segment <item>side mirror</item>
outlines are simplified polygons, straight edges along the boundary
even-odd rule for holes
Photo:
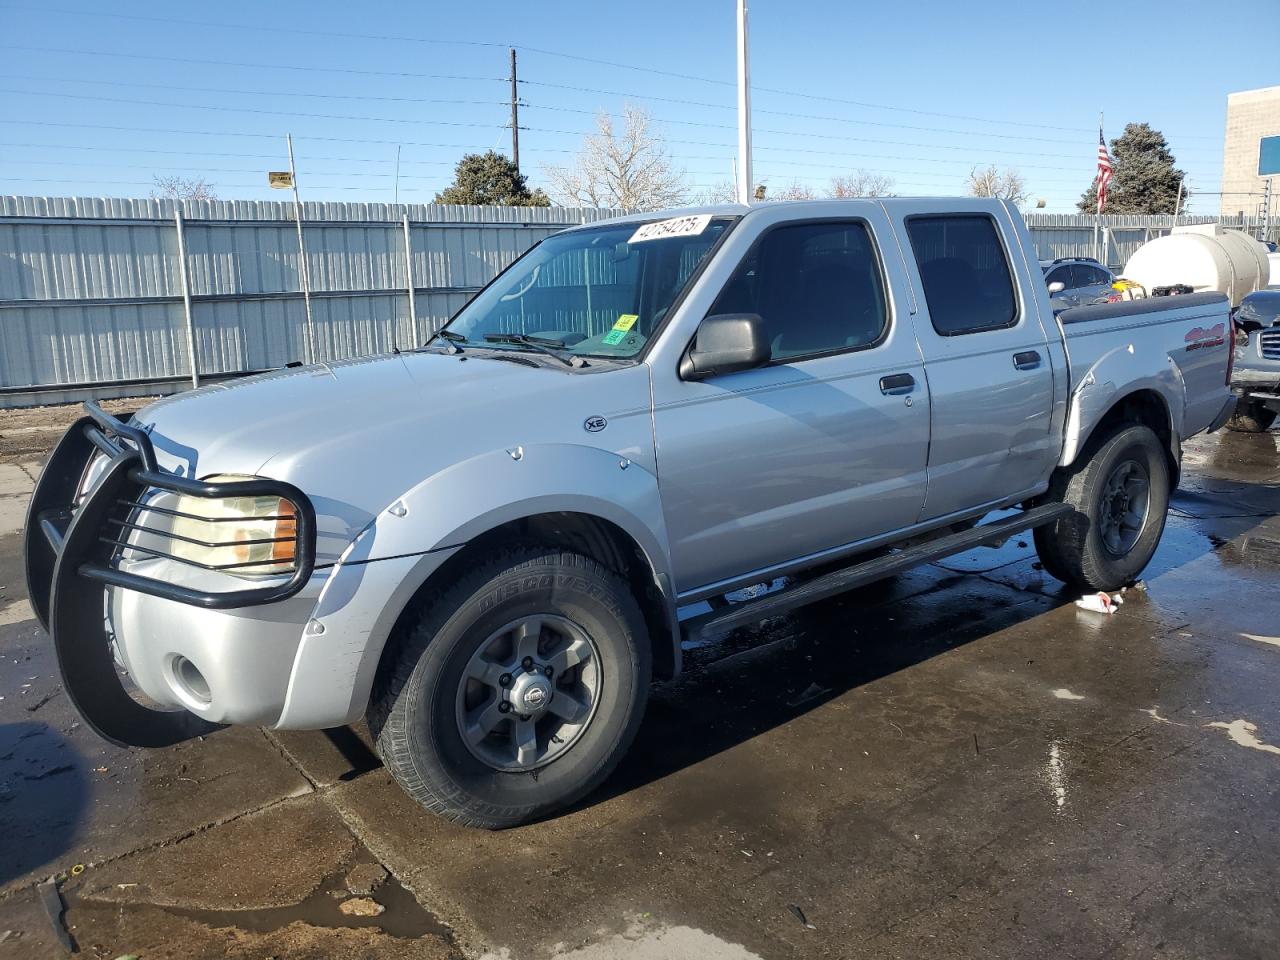
[[[1062,292],[1065,288],[1065,284],[1060,281],[1056,281],[1048,285],[1048,292],[1051,296]]]
[[[680,365],[680,376],[686,380],[695,380],[757,367],[767,363],[771,357],[771,347],[765,336],[763,319],[757,314],[722,314],[705,318],[699,327],[693,343]]]

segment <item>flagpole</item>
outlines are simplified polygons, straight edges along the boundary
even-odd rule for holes
[[[1099,182],[1096,199],[1097,201],[1096,205],[1094,239],[1094,259],[1101,262],[1099,255],[1099,237],[1101,226],[1101,220],[1102,200],[1101,185]],[[1100,142],[1103,136],[1104,114],[1100,110],[1099,128],[1100,134]],[[1101,171],[1099,171],[1099,181]]]

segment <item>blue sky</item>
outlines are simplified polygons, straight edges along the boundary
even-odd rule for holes
[[[0,0],[0,194],[146,196],[154,174],[205,177],[223,198],[284,199],[266,186],[266,170],[287,168],[283,134],[293,132],[304,199],[391,201],[397,144],[401,145],[399,199],[424,203],[450,180],[452,164],[467,150],[509,149],[508,44],[520,50],[522,167],[536,185],[544,163],[568,163],[600,108],[617,114],[627,100],[646,105],[694,190],[729,180],[734,152],[734,0],[651,0],[621,4],[559,0],[530,3],[228,2],[212,5],[112,2]],[[1194,192],[1190,212],[1216,211],[1226,93],[1277,83],[1271,58],[1240,42],[1242,24],[1273,25],[1276,0],[1240,0],[1225,17],[1204,3],[1149,0],[1113,4],[1095,27],[1096,5],[994,0],[980,6],[943,0],[903,3],[755,0],[751,13],[756,178],[777,189],[799,180],[821,190],[832,176],[861,167],[891,176],[902,194],[958,194],[971,167],[990,163],[1017,168],[1049,212],[1068,212],[1094,176],[1098,114],[1104,110],[1108,140],[1129,121],[1148,121],[1166,134]]]

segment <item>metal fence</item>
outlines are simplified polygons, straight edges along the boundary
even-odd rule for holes
[[[1175,224],[1172,216],[1113,215],[1101,217],[1101,230],[1095,230],[1095,216],[1078,214],[1032,214],[1025,217],[1041,260],[1069,256],[1096,256],[1115,269],[1122,268],[1139,246],[1153,238],[1168,233]],[[1228,228],[1242,230],[1257,237],[1262,227],[1261,219],[1253,217],[1178,216],[1176,225],[1219,223]]]
[[[185,388],[195,375],[202,380],[267,369],[308,358],[312,336],[318,361],[379,353],[421,342],[496,274],[536,242],[563,227],[614,215],[591,209],[483,207],[305,202],[303,216],[312,310],[311,338],[301,284],[299,250],[292,205],[272,202],[0,197],[0,407]]]
[[[310,335],[301,284],[299,252],[292,204],[270,202],[0,197],[0,407],[183,389],[193,382],[271,368],[308,357],[311,340],[319,361],[368,355],[421,342],[484,284],[531,245],[562,227],[615,214],[591,209],[475,207],[306,202],[303,215],[312,311]],[[1094,217],[1033,214],[1027,218],[1041,258],[1093,254]],[[1172,227],[1168,217],[1106,217],[1106,260],[1115,266],[1125,262],[1140,243]],[[1182,217],[1179,223],[1212,222],[1216,217]],[[1254,222],[1232,220],[1226,225],[1254,229]]]

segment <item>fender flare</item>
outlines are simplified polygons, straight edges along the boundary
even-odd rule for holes
[[[1150,359],[1139,359],[1131,344],[1109,351],[1097,360],[1080,378],[1070,398],[1062,452],[1058,465],[1064,467],[1074,462],[1099,424],[1115,406],[1136,393],[1147,391],[1161,398],[1168,418],[1171,457],[1179,463],[1183,422],[1185,386],[1180,372],[1171,358],[1166,358],[1166,367],[1154,375],[1140,369]]]
[[[310,624],[296,656],[280,727],[342,724],[357,719],[365,710],[385,645],[407,604],[440,567],[471,540],[506,523],[544,513],[563,512],[587,514],[614,524],[635,542],[650,565],[655,583],[663,598],[678,665],[680,635],[664,519],[655,474],[616,453],[582,445],[550,444],[490,452],[455,464],[417,484],[379,512],[348,547],[323,588],[311,621],[324,627],[319,633]]]

